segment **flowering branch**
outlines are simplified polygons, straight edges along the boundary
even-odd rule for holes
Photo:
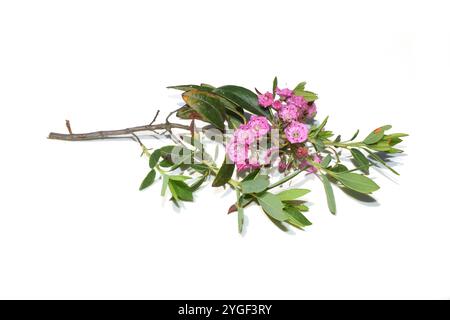
[[[305,89],[306,83],[301,81],[293,90],[279,87],[277,77],[272,83],[272,90],[262,93],[256,89],[256,93],[242,87],[231,85],[216,88],[207,84],[174,86],[169,88],[181,90],[185,105],[168,114],[164,123],[155,124],[159,110],[149,124],[123,129],[74,134],[69,121],[65,122],[69,133],[49,133],[49,139],[76,141],[103,139],[120,136],[127,136],[137,141],[148,158],[149,172],[141,183],[140,190],[146,189],[158,179],[162,179],[161,196],[170,192],[172,201],[178,206],[185,201],[193,201],[195,192],[210,181],[212,187],[228,186],[235,190],[236,201],[227,212],[238,212],[238,230],[242,232],[245,218],[244,209],[251,204],[257,204],[276,225],[287,224],[302,229],[312,224],[305,216],[309,209],[305,200],[299,200],[311,190],[285,187],[287,183],[304,172],[317,176],[323,184],[330,213],[336,214],[337,208],[332,185],[368,196],[380,188],[369,176],[371,167],[375,165],[384,166],[392,172],[398,174],[384,158],[383,154],[395,155],[402,152],[397,146],[407,134],[401,133],[387,133],[391,128],[390,124],[380,127],[370,132],[363,140],[355,141],[359,134],[359,130],[349,139],[345,141],[326,128],[328,116],[320,123],[315,120],[317,112],[316,102],[318,95]],[[172,138],[173,143],[154,150],[149,150],[135,133],[147,131]],[[211,142],[225,146],[225,158],[219,167],[215,162],[215,158],[206,152],[206,144]],[[190,125],[169,122],[172,115],[182,120],[190,120]],[[196,128],[196,121],[208,123],[200,129]],[[180,129],[187,133],[180,136],[173,129]],[[347,151],[351,161],[342,155]],[[350,167],[345,162],[351,162],[355,167]]]

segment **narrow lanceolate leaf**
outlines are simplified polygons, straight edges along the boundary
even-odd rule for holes
[[[166,191],[168,186],[168,182],[169,180],[168,176],[164,174],[163,177],[163,181],[161,191],[161,196],[165,196]]]
[[[372,180],[366,176],[354,173],[332,173],[332,176],[339,181],[345,186],[353,190],[361,193],[368,194],[373,192],[379,189],[379,186]]]
[[[226,157],[216,176],[212,184],[213,187],[219,187],[224,185],[229,181],[232,176],[234,171],[235,165],[229,161],[228,161]]]
[[[348,141],[352,141],[358,136],[359,132],[359,128],[354,134],[350,140]]]
[[[182,97],[187,104],[197,112],[207,121],[211,123],[221,130],[225,128],[224,124],[225,118],[225,109],[223,106],[214,96],[210,95],[203,91],[192,90],[183,93]]]
[[[242,181],[241,183],[241,187],[242,191],[244,194],[255,193],[259,193],[265,190],[269,185],[270,184],[269,179],[267,175],[258,175],[252,180]]]
[[[322,122],[317,129],[316,128],[313,134],[313,138],[315,138],[322,130],[325,126],[328,120],[328,115]]]
[[[283,204],[279,198],[275,195],[272,194],[268,192],[264,192],[263,194],[257,196],[258,203],[260,204],[266,214],[270,215],[269,216],[277,221],[284,221],[288,219],[288,215],[287,214],[283,209]]]
[[[159,161],[161,154],[161,153],[160,149],[155,149],[151,155],[150,154],[149,160],[149,164],[150,168],[154,168]]]
[[[366,151],[367,151],[374,160],[377,161],[383,165],[392,172],[397,175],[401,175],[398,172],[391,167],[380,157],[375,153],[374,153],[368,149],[363,149]]]
[[[367,174],[369,173],[369,169],[370,163],[369,161],[364,154],[360,151],[357,149],[353,148],[350,150],[353,157],[356,165],[358,168],[358,169]]]
[[[188,201],[193,201],[193,196],[192,191],[188,185],[182,181],[174,180],[170,179],[169,178],[168,185],[173,197],[177,200]]]
[[[194,183],[190,185],[190,188],[192,192],[198,190],[205,181],[207,177],[206,175],[199,177]]]
[[[238,86],[231,85],[227,85],[218,88],[214,90],[214,92],[234,103],[238,106],[252,113],[263,116],[270,117],[269,109],[263,108],[259,105],[257,95],[251,91],[245,88]]]
[[[332,159],[331,155],[329,154],[324,158],[322,159],[321,163],[320,163],[323,168],[327,168],[329,165]]]
[[[387,125],[380,127],[371,132],[363,141],[364,143],[368,145],[377,143],[379,141],[383,138],[384,134],[384,132],[392,128],[392,126],[390,125]]]
[[[305,228],[304,227],[312,225],[312,223],[303,215],[301,211],[294,207],[285,207],[284,210],[288,216],[288,220],[287,221],[291,224],[301,229]]]
[[[239,233],[242,233],[243,229],[244,219],[244,214],[242,202],[242,197],[239,190],[237,188],[236,190],[237,201],[236,203],[238,214],[238,229]]]
[[[306,189],[290,189],[281,192],[276,195],[281,201],[285,201],[294,200],[303,196],[310,192],[310,190]]]
[[[324,186],[325,192],[326,194],[328,207],[330,211],[332,214],[336,214],[336,204],[333,190],[331,184],[326,175],[321,175],[321,179]]]
[[[211,86],[203,84],[201,85],[194,85],[190,84],[192,85],[184,85],[170,86],[166,88],[170,89],[174,89],[184,91],[189,91],[194,89],[196,90],[211,91],[215,88],[212,88]]]
[[[148,187],[153,183],[155,179],[156,173],[154,169],[152,169],[147,175],[142,182],[140,186],[139,190],[142,190]]]
[[[273,85],[272,92],[275,97],[276,91],[276,89],[278,85],[278,80],[276,76],[273,81]]]

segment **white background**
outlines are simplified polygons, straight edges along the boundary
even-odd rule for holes
[[[450,71],[450,26],[446,1],[118,1],[15,1],[0,1],[0,298],[289,298],[450,298],[450,216],[448,207],[449,179],[447,166]],[[373,172],[373,177],[382,188],[376,195],[378,203],[370,205],[356,202],[336,188],[338,215],[333,216],[327,212],[322,185],[310,177],[304,185],[312,188],[310,218],[314,224],[304,232],[282,233],[255,207],[246,211],[247,225],[245,236],[238,235],[236,217],[225,212],[234,199],[233,193],[206,188],[180,212],[159,196],[159,185],[139,193],[137,189],[148,168],[137,144],[129,140],[71,143],[45,139],[49,131],[65,132],[64,119],[70,119],[75,132],[126,127],[148,123],[158,108],[165,114],[180,102],[179,97],[165,86],[188,83],[235,84],[268,90],[275,74],[283,85],[294,86],[305,79],[310,89],[320,94],[318,118],[330,115],[329,128],[348,136],[359,127],[364,137],[372,128],[391,123],[396,131],[412,134],[404,145],[406,155],[396,159],[400,177]]]

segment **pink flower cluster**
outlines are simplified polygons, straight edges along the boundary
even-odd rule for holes
[[[317,112],[316,107],[314,103],[308,103],[303,96],[296,96],[293,91],[287,88],[281,89],[276,87],[276,94],[278,98],[277,100],[272,93],[268,92],[258,95],[258,101],[261,106],[265,108],[270,107],[277,111],[278,117],[283,121],[285,134],[288,141],[292,143],[301,143],[306,141],[308,134],[308,127],[303,123],[307,120],[313,119]]]
[[[232,138],[226,147],[226,152],[229,158],[236,164],[238,171],[249,169],[254,169],[261,167],[256,156],[250,156],[250,145],[265,135],[270,131],[271,127],[268,121],[265,117],[252,115],[249,122],[240,126],[234,133]]]

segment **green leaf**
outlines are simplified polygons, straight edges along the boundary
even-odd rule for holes
[[[191,179],[191,177],[190,176],[178,175],[170,175],[168,176],[169,180],[178,181],[185,181],[189,179]]]
[[[359,132],[359,128],[354,134],[350,140],[348,141],[352,141],[358,136]]]
[[[313,92],[309,91],[302,90],[296,89],[294,89],[294,95],[298,96],[302,96],[304,97],[306,101],[311,102],[317,100],[318,98],[317,94]]]
[[[258,168],[254,170],[247,174],[247,176],[241,181],[245,181],[252,180],[257,176],[260,171],[260,169]]]
[[[392,172],[397,175],[401,175],[391,167],[381,158],[379,156],[368,149],[364,149],[365,151],[369,153],[371,157],[383,165]]]
[[[285,209],[284,207],[284,211],[288,216],[288,222],[293,225],[301,229],[307,226],[309,226],[313,224],[303,215],[301,211],[294,207],[286,207]]]
[[[340,172],[345,172],[349,171],[347,167],[344,165],[339,163],[337,164],[328,170],[332,170],[331,171],[339,173]]]
[[[198,119],[206,122],[208,121],[197,112],[192,108],[187,105],[186,105],[178,109],[178,110],[176,114],[177,117],[181,119]]]
[[[161,154],[161,153],[160,149],[157,149],[153,151],[149,158],[149,166],[150,168],[154,168],[158,162],[160,158]]]
[[[379,186],[372,180],[366,176],[354,173],[331,173],[332,176],[339,181],[345,186],[353,190],[361,193],[368,194],[373,192],[379,189]]]
[[[386,125],[373,130],[363,141],[364,143],[368,145],[377,143],[379,141],[383,138],[384,134],[384,132],[392,128],[392,126],[390,125]]]
[[[370,163],[369,161],[362,152],[357,149],[353,148],[351,149],[350,150],[352,155],[354,159],[355,163],[359,170],[360,170],[367,174],[369,173],[369,169]]]
[[[211,88],[211,86],[202,84],[203,85],[184,85],[170,86],[166,88],[170,89],[174,89],[184,91],[189,91],[194,89],[196,90],[209,91],[213,91],[214,88]]]
[[[139,190],[142,190],[148,187],[153,183],[155,179],[156,173],[154,169],[152,169],[147,175],[142,182],[140,186]]]
[[[331,155],[329,154],[324,158],[322,159],[321,163],[320,163],[323,168],[327,168],[329,165],[332,159]]]
[[[229,181],[232,176],[234,171],[235,165],[228,160],[226,156],[225,158],[222,165],[219,170],[212,184],[213,187],[219,187],[224,185]]]
[[[201,164],[191,164],[190,167],[196,171],[203,174],[207,172],[208,170],[209,172],[209,167],[207,165]]]
[[[287,213],[283,210],[283,204],[280,199],[276,196],[268,192],[264,192],[263,194],[257,196],[258,203],[260,204],[266,214],[270,215],[269,216],[277,221],[284,221],[288,219],[288,217]]]
[[[173,197],[177,200],[188,201],[193,201],[193,196],[192,191],[188,185],[185,182],[176,180],[169,179],[168,184],[168,185]]]
[[[305,86],[306,86],[306,82],[300,82],[294,89],[294,94],[297,90],[297,92],[304,92]]]
[[[163,179],[161,191],[161,196],[165,196],[166,191],[168,186],[168,180],[169,182],[168,176],[164,174],[162,177],[163,177]]]
[[[201,115],[206,120],[218,128],[224,131],[225,112],[225,108],[217,97],[206,92],[202,91],[194,90],[184,92],[182,96],[184,101],[188,105]]]
[[[231,85],[227,85],[218,88],[213,91],[218,94],[246,110],[254,114],[261,115],[261,116],[270,117],[268,109],[264,108],[259,105],[257,95],[251,91],[245,88],[238,86]]]
[[[200,187],[205,181],[207,177],[206,175],[200,177],[191,185],[190,186],[191,191],[193,192],[199,189]]]
[[[311,191],[307,189],[288,189],[277,194],[276,196],[282,201],[294,200],[305,195]]]
[[[329,117],[327,116],[322,122],[319,126],[318,128],[313,131],[312,136],[314,138],[320,133],[325,126],[327,122]]]
[[[264,191],[269,185],[269,179],[267,175],[257,175],[254,180],[242,181],[241,184],[241,188],[243,193],[245,194],[254,193],[258,193]]]
[[[321,175],[321,179],[324,186],[325,192],[326,194],[328,207],[330,211],[332,214],[336,214],[336,204],[333,190],[331,184],[326,175]]]
[[[278,80],[276,76],[273,81],[273,88],[272,86],[273,91],[272,92],[275,97],[276,91],[276,89],[278,85]]]

